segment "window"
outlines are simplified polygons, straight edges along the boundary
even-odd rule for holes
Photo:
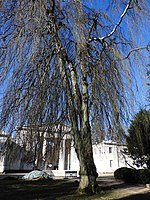
[[[109,153],[112,153],[112,147],[109,147]]]
[[[113,160],[110,160],[110,167],[112,167]]]

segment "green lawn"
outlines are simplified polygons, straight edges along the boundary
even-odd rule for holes
[[[114,190],[110,188],[103,190],[99,191],[99,193],[95,195],[91,196],[80,196],[75,193],[77,189],[78,185],[78,181],[62,180],[48,180],[32,181],[12,180],[0,180],[0,200],[118,200],[116,199],[128,200],[128,198],[121,198],[124,196],[128,196],[127,194],[119,193]],[[132,200],[136,200],[135,196]],[[142,200],[141,196],[139,200]],[[148,198],[143,198],[144,200]]]

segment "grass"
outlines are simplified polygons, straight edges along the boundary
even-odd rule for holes
[[[68,195],[72,194],[76,191],[78,184],[77,182],[70,182],[63,180],[64,181],[56,180],[58,181],[50,180],[28,181],[18,180],[1,180],[0,183],[0,199],[5,200],[9,199],[10,200],[30,200],[34,199],[43,200],[49,199],[47,200],[54,200],[58,197],[60,197],[68,194]]]
[[[0,180],[0,199],[3,200],[116,200],[118,199],[127,200],[131,198],[122,198],[129,195],[128,194],[117,192],[117,191],[110,188],[104,190],[100,190],[96,195],[91,196],[87,196],[83,195],[84,196],[79,196],[76,192],[78,185],[78,181],[64,180],[43,180],[33,181],[13,180]],[[142,200],[142,197],[140,197],[140,200]],[[136,200],[135,196],[133,199]],[[143,199],[148,199],[144,197]]]

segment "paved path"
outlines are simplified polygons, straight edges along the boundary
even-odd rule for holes
[[[12,178],[10,177],[15,178],[19,178],[25,175],[27,173],[5,173],[7,174],[3,173],[5,174],[0,174],[0,180],[4,179],[4,178],[9,177]]]
[[[105,190],[112,189],[115,193],[124,194],[125,194],[126,197],[121,198],[120,200],[150,200],[150,188],[147,188],[146,185],[139,184],[133,185],[124,183],[124,182],[119,180],[115,180],[115,178],[111,175],[107,176],[99,176],[97,180],[100,187]]]

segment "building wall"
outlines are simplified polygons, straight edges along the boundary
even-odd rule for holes
[[[113,172],[117,169],[121,167],[129,167],[126,162],[127,161],[131,166],[132,164],[132,160],[122,152],[126,149],[126,146],[124,145],[118,145],[115,143],[103,141],[102,143],[97,144],[93,145],[93,154],[94,160],[97,170],[98,173],[107,173]],[[70,169],[67,170],[74,170],[79,171],[79,162],[74,148],[72,145],[71,149],[70,162]],[[64,158],[63,155],[62,158]],[[60,169],[63,170],[63,168]],[[61,159],[60,162],[61,164]]]
[[[125,147],[126,146],[119,146],[115,144],[111,143],[107,143],[103,142],[102,143],[95,145],[93,145],[93,150],[94,160],[97,170],[97,172],[113,172],[118,168],[127,166],[127,165],[123,156],[123,154],[122,152]],[[129,158],[128,161],[129,163]]]
[[[33,157],[32,152],[27,151],[22,147],[12,141],[8,141],[5,153],[4,164],[4,171],[27,171],[33,169],[33,162],[32,164]]]
[[[17,144],[10,139],[9,138],[7,134],[0,134],[0,171],[1,173],[5,171],[25,171],[33,169],[33,165],[29,160],[33,159],[33,157],[31,151],[27,151],[21,146]]]
[[[60,142],[56,136],[55,140],[50,137],[45,136],[43,143],[42,156],[41,161],[42,165],[37,169],[46,170],[51,170],[55,169],[58,171],[68,170],[75,171],[79,171],[80,168],[78,159],[75,150],[73,143],[70,136],[66,134]],[[129,157],[124,155],[123,152],[126,147],[125,145],[119,145],[116,143],[109,141],[104,141],[100,143],[93,145],[93,154],[94,160],[98,173],[102,173],[113,172],[118,168],[122,167],[126,167],[127,165],[126,161],[132,165],[132,161]],[[0,148],[1,152],[0,161],[0,172],[6,171],[27,170],[32,170],[34,166],[34,155],[32,155],[34,151],[29,150],[29,144],[26,145],[26,148],[20,141],[24,140],[17,140],[20,142],[10,142],[4,152],[4,145],[3,145],[7,138],[5,137],[0,137]],[[58,166],[57,169],[53,167]],[[31,162],[33,159],[33,163]]]
[[[70,166],[70,170],[76,171],[74,170],[79,171],[80,170],[79,159],[78,161],[77,155],[75,151],[75,149],[72,144],[71,148],[71,152],[70,161],[71,159],[70,164],[71,162]]]
[[[0,172],[3,172],[4,171],[4,167],[5,155],[5,143],[8,137],[6,134],[1,132],[0,135]]]
[[[4,170],[4,156],[2,155],[0,155],[0,172],[3,172]]]
[[[27,151],[28,150],[32,149],[35,159],[35,163],[34,161],[35,166],[34,168],[38,169],[47,170],[58,169],[59,156],[61,156],[60,152],[60,148],[63,142],[66,143],[68,138],[64,133],[69,131],[68,127],[59,125],[52,128],[53,127],[44,127],[46,126],[40,127],[36,126],[32,127],[28,126],[18,127],[16,129],[16,143],[20,145],[21,146],[25,146]],[[66,164],[67,163],[65,163],[61,163],[63,169]],[[66,149],[64,147],[64,152],[67,153]],[[64,140],[62,140],[62,137],[64,137]],[[64,146],[67,147],[67,145]]]

